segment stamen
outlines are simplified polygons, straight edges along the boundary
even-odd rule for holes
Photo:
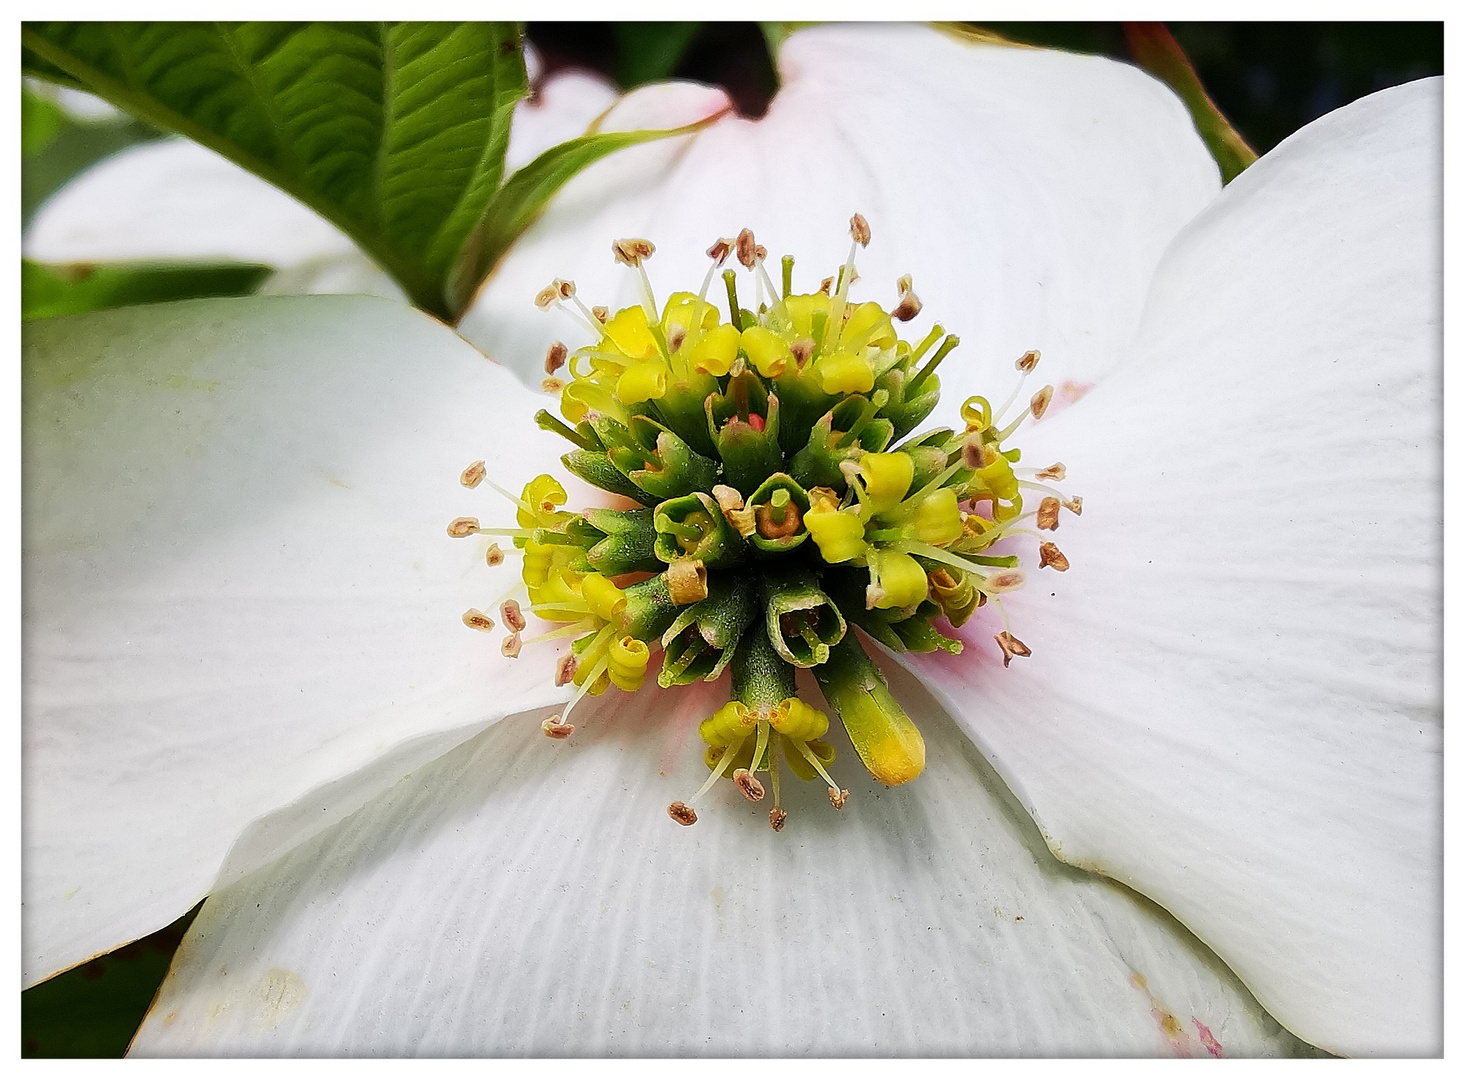
[[[487,473],[484,460],[477,460],[464,469],[460,476],[459,481],[462,486],[471,489],[476,488],[482,481]]]
[[[909,275],[904,275],[897,280],[897,288],[899,299],[897,306],[891,311],[891,317],[899,321],[908,322],[922,311],[922,303],[913,291],[913,278]]]
[[[472,517],[461,517],[455,519],[448,525],[447,530],[448,535],[453,538],[465,538],[480,531],[479,519]]]
[[[854,242],[863,247],[867,247],[871,238],[870,226],[860,213],[855,213],[850,220],[850,232]]]
[[[500,546],[496,543],[491,543],[485,553],[485,558],[486,562],[489,567],[495,567],[503,563],[505,555]]]
[[[673,812],[671,816],[685,826],[696,822],[696,813],[691,811],[691,805],[700,800],[723,774],[746,738],[740,738],[726,748],[704,783],[687,803],[673,803],[668,809],[670,814],[678,805],[686,810],[690,816],[690,820],[683,820]]]
[[[463,614],[462,619],[465,625],[473,629],[485,632],[491,631],[495,625],[494,620],[477,608],[470,608]]]
[[[566,685],[572,681],[578,668],[578,661],[574,653],[567,653],[561,658],[556,667],[555,682],[556,687]]]
[[[1040,480],[1050,480],[1061,481],[1066,478],[1066,468],[1062,462],[1057,462],[1050,466],[1039,470],[1035,473],[1035,477]]]
[[[1030,404],[1030,412],[1035,421],[1041,419],[1049,405],[1053,396],[1054,390],[1051,385],[1047,385],[1037,392],[1032,398]]]
[[[1040,553],[1039,568],[1050,566],[1060,572],[1068,570],[1071,564],[1053,542],[1042,542],[1039,549]]]
[[[636,269],[642,293],[642,303],[651,325],[656,325],[658,320],[657,308],[653,292],[643,263],[654,254],[655,248],[650,241],[638,238],[613,241],[612,248],[616,261]]]
[[[1011,661],[1014,656],[1028,657],[1032,655],[1031,649],[1005,629],[994,638],[1002,652],[1004,668],[1009,667]]]
[[[504,656],[510,658],[518,658],[522,647],[522,640],[517,630],[504,639],[501,646],[501,651]]]
[[[690,826],[696,823],[697,815],[693,809],[681,801],[675,801],[668,806],[667,811],[670,817],[677,823],[684,826]]]
[[[557,716],[552,716],[542,721],[541,728],[546,736],[556,739],[565,739],[571,736],[575,730],[575,725],[561,722]]]
[[[1058,499],[1051,496],[1043,498],[1036,515],[1037,529],[1048,531],[1054,530],[1058,527],[1060,505]]]
[[[504,623],[517,633],[526,629],[527,623],[516,600],[508,599],[502,602],[500,609],[501,617]]]
[[[544,364],[544,370],[547,375],[553,375],[565,364],[568,353],[567,347],[561,342],[555,341],[549,347]]]
[[[1032,372],[1039,362],[1041,353],[1037,350],[1030,350],[1021,355],[1016,362],[1017,369],[1025,374]]]
[[[563,380],[552,376],[546,376],[541,381],[541,391],[547,394],[554,395],[560,394],[565,388],[565,384]]]
[[[732,778],[734,783],[749,801],[760,801],[764,798],[765,790],[762,784],[746,769],[740,768],[734,771]]]

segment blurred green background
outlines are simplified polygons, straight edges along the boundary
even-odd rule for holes
[[[1168,27],[1189,56],[1212,99],[1256,152],[1263,153],[1306,123],[1361,96],[1392,85],[1443,72],[1443,25],[1437,23],[1177,23]],[[595,69],[627,88],[670,76],[724,85],[744,115],[761,116],[777,86],[765,30],[755,23],[528,23],[528,36],[543,56],[546,72],[572,67]],[[107,956],[95,959],[22,994],[22,1055],[32,1057],[101,1057],[122,1055],[147,1008],[196,909],[171,926]],[[90,164],[122,148],[162,134],[129,118],[110,114],[80,120],[40,94],[23,94],[22,223],[27,222],[47,196]],[[104,272],[73,280],[36,267],[24,285],[27,318],[79,308],[182,298],[201,288],[213,295],[251,292],[268,272],[265,267],[218,268],[212,276],[163,268],[138,273]],[[1125,33],[1120,23],[998,23],[985,26],[1015,41],[1129,59]]]

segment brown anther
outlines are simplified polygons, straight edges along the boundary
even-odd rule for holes
[[[686,331],[684,327],[679,324],[673,325],[667,336],[667,344],[669,352],[675,353],[680,349],[686,338]]]
[[[1066,479],[1066,468],[1062,462],[1058,462],[1048,467],[1040,470],[1036,474],[1036,479],[1047,481],[1047,480],[1060,481]]]
[[[565,384],[563,380],[553,376],[546,376],[541,381],[541,391],[548,394],[559,394],[564,390]]]
[[[566,739],[574,733],[575,725],[561,722],[561,716],[557,714],[545,719],[541,725],[542,732],[548,737],[555,739]]]
[[[667,807],[668,815],[677,823],[684,826],[690,826],[696,823],[697,816],[694,810],[681,801],[675,801]]]
[[[504,601],[501,605],[500,612],[503,622],[516,632],[526,629],[527,623],[516,600],[510,599]]]
[[[961,449],[963,467],[968,469],[977,470],[990,462],[985,461],[984,444],[978,433],[972,433],[963,441]]]
[[[790,344],[790,351],[795,361],[797,369],[801,371],[812,356],[817,345],[812,338],[804,338]]]
[[[609,320],[609,308],[603,305],[596,305],[591,308],[592,316],[600,323],[604,324]]]
[[[850,796],[850,792],[846,789],[837,789],[830,787],[828,792],[831,803],[836,810],[842,810]]]
[[[566,280],[557,279],[553,284],[556,289],[559,297],[563,300],[567,300],[574,297],[576,291],[574,282]]]
[[[922,311],[922,303],[913,291],[913,283],[911,275],[904,275],[897,280],[899,301],[896,307],[891,312],[892,317],[899,321],[909,321]]]
[[[850,232],[852,239],[862,247],[868,246],[871,236],[869,225],[860,213],[855,213],[850,220]]]
[[[982,587],[986,593],[998,593],[1012,591],[1022,586],[1026,580],[1021,570],[1011,569],[1000,569],[988,575]]]
[[[639,238],[630,238],[613,241],[612,246],[612,251],[617,262],[633,267],[639,267],[642,261],[651,257],[655,250],[654,244],[647,240]]]
[[[755,509],[756,528],[759,535],[768,540],[775,540],[795,535],[802,529],[802,513],[797,505],[791,501],[783,507],[783,521],[779,522],[774,519],[772,506],[768,503],[759,504]]]
[[[545,374],[552,375],[565,364],[568,354],[568,349],[562,342],[554,341],[548,349],[544,363]]]
[[[944,567],[939,567],[928,574],[929,583],[937,589],[946,590],[952,589],[958,584],[957,580],[950,570]]]
[[[522,640],[518,632],[514,632],[504,639],[501,645],[501,651],[504,656],[510,658],[518,658],[522,647]]]
[[[1068,560],[1056,545],[1051,542],[1042,542],[1039,547],[1040,557],[1039,568],[1050,566],[1060,572],[1066,571],[1070,565]]]
[[[486,468],[483,459],[472,463],[461,472],[459,480],[461,485],[467,488],[476,488],[486,476]]]
[[[1081,516],[1082,510],[1083,498],[1075,496],[1062,503],[1064,507],[1077,516]]]
[[[748,770],[740,767],[733,772],[732,779],[734,783],[749,801],[760,801],[765,796],[765,789],[762,783]]]
[[[453,520],[447,528],[448,535],[453,538],[464,538],[474,534],[480,529],[480,523],[476,517],[460,517]]]
[[[495,624],[493,619],[478,609],[471,608],[462,614],[462,620],[466,626],[476,630],[487,632],[494,628]]]
[[[1030,350],[1021,355],[1016,362],[1017,369],[1025,373],[1030,373],[1038,364],[1040,357],[1040,352],[1037,350]]]
[[[767,248],[760,244],[754,248],[755,260],[760,262],[766,260],[767,256]]]
[[[563,686],[572,681],[578,668],[578,660],[573,653],[567,653],[557,662],[555,678],[555,686]]]
[[[758,246],[751,230],[744,228],[738,235],[735,242],[738,261],[746,268],[751,269],[758,258],[757,253]]]
[[[683,559],[670,564],[665,572],[666,582],[669,596],[674,605],[681,606],[706,599],[708,595],[707,578],[707,571],[702,561],[697,559]]]
[[[1049,405],[1053,396],[1054,391],[1052,385],[1047,385],[1034,394],[1030,402],[1031,413],[1034,420],[1041,419]]]
[[[493,567],[497,566],[503,563],[505,556],[503,551],[497,543],[491,543],[485,553],[485,559],[488,566]]]
[[[1008,631],[1004,630],[993,638],[1002,650],[1004,667],[1009,667],[1011,659],[1015,656],[1027,657],[1032,655],[1030,650],[1027,646]]]
[[[1058,499],[1048,496],[1041,501],[1036,514],[1036,525],[1039,530],[1051,531],[1057,528],[1059,523],[1059,514],[1060,504]]]
[[[727,238],[719,238],[706,252],[707,256],[713,260],[716,266],[720,266],[734,250],[735,241]]]
[[[827,296],[831,294],[834,280],[831,276],[822,280],[819,291]]]
[[[559,302],[559,290],[555,282],[536,293],[535,304],[540,310],[548,310]]]
[[[787,818],[787,812],[779,807],[775,807],[770,810],[769,817],[770,825],[774,832],[778,832],[782,830]]]

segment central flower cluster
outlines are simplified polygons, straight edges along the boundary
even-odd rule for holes
[[[561,460],[569,472],[612,496],[619,505],[566,512],[566,490],[548,474],[532,480],[517,499],[517,529],[482,528],[474,518],[457,519],[449,533],[509,536],[522,555],[522,579],[500,605],[507,655],[518,655],[527,623],[516,596],[527,594],[529,613],[556,627],[530,641],[573,637],[557,678],[578,688],[565,712],[544,722],[546,735],[566,737],[572,707],[586,694],[640,689],[658,647],[664,688],[731,675],[731,700],[699,726],[711,775],[697,795],[668,807],[674,821],[694,824],[693,804],[723,776],[754,801],[765,798],[764,773],[773,789],[772,827],[781,830],[780,759],[802,780],[822,779],[837,809],[849,796],[832,778],[827,714],[798,697],[794,672],[809,668],[867,770],[886,785],[908,782],[924,767],[925,744],[852,629],[895,651],[963,650],[949,631],[1023,582],[1017,555],[992,551],[999,540],[1056,526],[1059,508],[1082,509],[1046,483],[1064,478],[1062,464],[1035,471],[1019,467],[1020,451],[1004,445],[1025,419],[1041,417],[1053,393],[1045,386],[1016,417],[1003,421],[1039,357],[1032,351],[1018,360],[1019,386],[1000,408],[974,396],[960,407],[963,426],[913,433],[940,400],[939,366],[959,342],[937,325],[915,345],[901,339],[896,327],[921,311],[909,277],[900,278],[894,307],[850,300],[857,251],[871,239],[865,219],[855,215],[848,261],[814,293],[792,292],[793,258],[783,258],[781,289],[768,276],[765,251],[749,231],[714,244],[700,293],[676,292],[658,308],[644,266],[655,250],[647,240],[618,240],[613,253],[637,274],[642,301],[615,313],[583,305],[570,281],[554,281],[537,300],[583,320],[594,343],[572,353],[557,342],[547,355],[545,389],[559,394],[562,420],[541,410],[536,421],[573,444]],[[733,255],[752,276],[752,306],[740,303],[735,269],[722,269],[728,315],[706,298],[716,273]],[[1030,651],[1008,631],[1003,612],[1003,661]],[[468,626],[490,631],[494,620],[474,608],[463,617]],[[1068,562],[1046,541],[1041,565],[1063,570]],[[463,473],[465,487],[485,480],[481,461]],[[1024,511],[1024,492],[1043,496],[1036,511]],[[490,566],[505,558],[496,543],[486,550]]]

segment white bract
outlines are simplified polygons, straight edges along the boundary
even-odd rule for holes
[[[433,320],[386,299],[314,296],[199,301],[31,324],[26,339],[26,980],[31,983],[154,929],[210,894],[134,1047],[138,1053],[1298,1053],[1289,1032],[1333,1052],[1428,1054],[1440,1047],[1440,90],[1436,80],[1384,91],[1310,124],[1218,194],[1217,175],[1178,100],[1146,75],[1102,59],[970,44],[914,27],[805,30],[783,46],[783,88],[762,120],[724,118],[697,135],[615,154],[572,181],[505,260],[461,328],[503,367]],[[442,526],[463,512],[504,512],[457,480],[473,459],[514,490],[563,449],[531,423],[545,345],[574,329],[531,307],[551,277],[574,278],[589,303],[631,299],[608,254],[613,238],[650,236],[659,289],[697,287],[708,243],[745,225],[810,277],[841,261],[845,221],[858,209],[876,231],[855,288],[886,299],[909,272],[932,318],[963,335],[962,351],[942,368],[944,423],[968,393],[1006,393],[1013,359],[1033,347],[1066,403],[1024,437],[1026,461],[1063,460],[1086,509],[1061,527],[1068,572],[1039,571],[1007,606],[1033,656],[1003,669],[986,623],[974,619],[960,658],[909,657],[897,691],[930,740],[926,775],[898,790],[858,784],[843,816],[814,812],[819,792],[794,792],[782,834],[727,793],[693,830],[671,824],[662,809],[706,774],[692,729],[716,702],[701,690],[609,695],[577,713],[578,733],[564,744],[540,737],[538,721],[560,700],[545,649],[509,661],[458,616],[492,603],[482,537],[452,541]],[[192,187],[196,218],[149,251],[155,218],[116,200],[198,151],[176,144],[131,151],[79,181],[40,216],[28,248],[41,258],[218,254],[208,185]],[[719,92],[671,84],[627,95],[604,122],[627,127],[686,123],[722,106]],[[233,214],[288,235],[292,203],[231,175]],[[295,266],[326,252],[264,241],[249,256]],[[108,196],[116,230],[87,207]]]

